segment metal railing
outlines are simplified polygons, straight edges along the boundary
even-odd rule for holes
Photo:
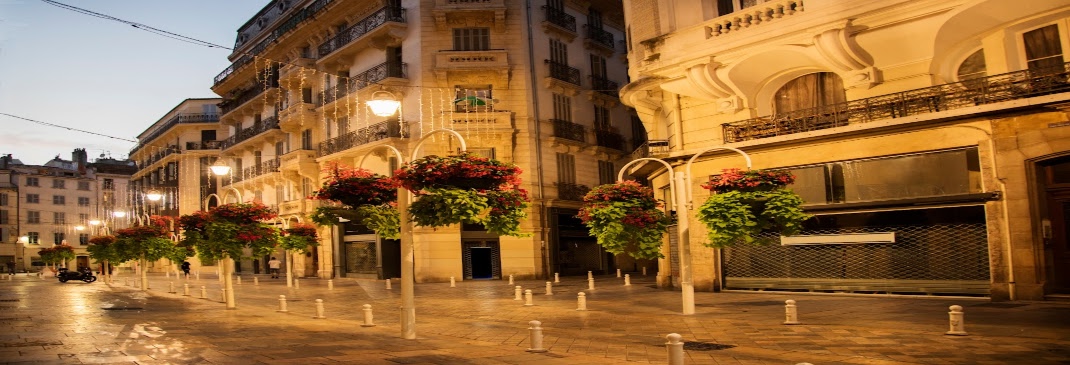
[[[318,157],[322,157],[328,155],[373,142],[389,138],[405,138],[403,124],[398,121],[386,121],[353,131],[320,143],[318,147]]]
[[[214,85],[218,85],[224,81],[235,72],[244,66],[250,63],[271,44],[284,35],[294,30],[302,22],[314,18],[314,16],[325,8],[330,3],[334,0],[318,0],[299,11],[294,13],[289,19],[274,30],[270,35],[248,51],[244,53],[229,66],[217,75],[214,79]],[[249,26],[243,26],[238,33],[241,34]],[[235,49],[239,49],[241,45],[236,43]]]
[[[147,158],[139,163],[138,166],[140,168],[144,168],[153,164],[165,158],[170,155],[181,152],[180,151],[178,146],[171,145],[164,148],[157,152],[152,154]]]
[[[375,29],[389,22],[405,23],[405,9],[392,7],[384,7],[375,12],[335,35],[335,36],[320,44],[317,50],[320,59],[335,51],[356,40]]]
[[[595,130],[596,144],[599,146],[622,151],[624,150],[624,137],[618,133],[606,130]]]
[[[614,39],[614,35],[612,33],[600,28],[588,27],[587,30],[587,38],[593,43],[607,48],[611,50],[615,49]]]
[[[359,74],[348,78],[345,83],[338,84],[320,93],[317,106],[323,106],[369,86],[373,85],[389,77],[400,78],[407,78],[407,64],[396,62],[386,62],[375,66]]]
[[[553,78],[579,86],[581,85],[581,81],[580,70],[569,66],[569,65],[548,60],[545,60],[549,68],[550,76]]]
[[[581,142],[585,142],[585,138],[586,128],[582,125],[569,121],[557,119],[551,119],[553,126],[553,137],[562,138]]]
[[[576,18],[573,16],[566,13],[564,9],[560,9],[552,7],[546,7],[546,21],[557,26],[573,33],[576,33],[577,28],[576,23]]]
[[[578,201],[582,201],[584,196],[590,191],[589,186],[571,183],[556,182],[556,186],[558,190],[558,198],[563,200]]]
[[[254,124],[248,128],[241,129],[233,135],[222,141],[220,149],[225,150],[253,137],[268,131],[280,128],[276,117],[272,116]]]
[[[166,122],[158,127],[158,128],[144,139],[139,139],[139,144],[132,148],[129,154],[132,155],[145,145],[149,143],[179,124],[188,123],[214,123],[219,121],[219,114],[212,113],[208,114],[202,113],[196,113],[192,114],[179,114],[174,116]]]
[[[186,150],[203,150],[220,149],[222,145],[222,141],[216,141],[212,141],[192,142],[186,142]]]
[[[242,171],[240,177],[235,176],[235,182],[254,178],[266,174],[279,171],[280,160],[276,158],[277,159],[270,159],[266,161],[262,161],[260,164],[245,168]]]
[[[619,97],[619,83],[610,80],[603,77],[591,75],[592,89],[593,90],[608,96],[611,96],[615,98]]]
[[[667,140],[652,140],[643,143],[636,147],[628,157],[628,161],[643,158],[661,156],[667,155],[669,152],[669,144]]]
[[[723,124],[724,142],[730,143],[792,134],[902,117],[943,111],[1056,93],[1070,92],[1070,62],[1056,67],[1018,71],[997,75],[845,102]]]
[[[258,82],[252,87],[239,93],[235,97],[224,99],[219,105],[222,114],[224,115],[234,110],[238,107],[248,102],[269,90],[274,89],[279,87],[278,77],[279,75],[277,65],[270,70],[267,79],[262,82]]]

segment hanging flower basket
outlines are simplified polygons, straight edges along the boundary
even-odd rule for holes
[[[373,173],[364,169],[343,167],[334,164],[328,167],[329,175],[320,190],[313,193],[312,198],[322,200],[329,200],[338,202],[351,208],[355,208],[366,205],[381,205],[397,201],[397,195],[398,183],[389,177]]]
[[[654,198],[652,190],[634,181],[626,181],[617,183],[601,185],[594,188],[584,196],[584,205],[577,216],[590,229],[590,233],[606,251],[615,254],[625,254],[640,259],[651,259],[663,257],[660,251],[664,234],[671,221],[660,207],[661,203]]]
[[[413,161],[395,172],[395,179],[404,187],[417,195],[423,194],[425,190],[434,189],[495,190],[506,184],[517,186],[520,184],[519,175],[522,171],[514,165],[465,152],[457,155],[445,156],[430,155]]]
[[[764,232],[775,232],[785,236],[797,234],[802,228],[802,223],[811,217],[802,211],[803,199],[785,187],[794,182],[794,176],[785,171],[775,171],[726,169],[722,175],[712,178],[709,183],[701,186],[714,192],[698,210],[698,219],[706,225],[708,234],[707,246],[720,248],[740,244],[760,245],[774,243],[773,240],[760,239],[759,235]]]
[[[316,227],[312,225],[300,223],[296,223],[289,228],[283,229],[280,241],[280,246],[286,250],[304,253],[308,251],[310,247],[318,245],[318,237]]]

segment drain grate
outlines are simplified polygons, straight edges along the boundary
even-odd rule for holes
[[[729,345],[706,342],[684,342],[684,350],[703,351],[709,351],[722,350],[737,347],[734,345]]]

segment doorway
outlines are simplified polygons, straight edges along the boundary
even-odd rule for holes
[[[1050,251],[1051,268],[1049,272],[1051,285],[1048,293],[1057,294],[1070,294],[1070,233],[1068,229],[1070,225],[1070,188],[1048,190],[1048,205],[1049,221],[1042,223],[1042,232],[1045,245]]]
[[[496,240],[465,240],[462,244],[463,263],[464,275],[465,279],[501,279],[500,251],[500,243]]]

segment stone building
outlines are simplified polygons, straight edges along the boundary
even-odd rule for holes
[[[1065,211],[1070,128],[1067,112],[1070,8],[1065,1],[955,0],[883,0],[856,2],[825,0],[662,1],[625,0],[630,82],[621,92],[622,102],[635,107],[652,140],[664,141],[668,148],[656,155],[679,165],[698,153],[689,187],[696,208],[709,194],[697,185],[726,168],[744,168],[742,156],[723,147],[742,149],[753,161],[753,168],[791,170],[798,178],[792,188],[805,199],[807,210],[816,216],[791,244],[713,250],[702,245],[706,230],[692,217],[689,237],[696,289],[799,290],[843,292],[982,295],[998,299],[1037,300],[1070,293],[1070,282]],[[639,168],[657,186],[667,185],[664,169]],[[669,259],[662,262],[664,283],[670,283],[675,272]]]
[[[279,226],[308,221],[308,214],[323,202],[305,199],[323,183],[324,168],[336,162],[390,175],[399,161],[385,146],[395,147],[407,162],[422,139],[421,155],[455,153],[461,141],[438,129],[459,133],[470,151],[516,164],[523,169],[524,186],[534,198],[522,229],[532,235],[523,238],[490,236],[480,227],[415,228],[415,279],[422,282],[457,279],[546,276],[548,272],[577,273],[609,271],[615,264],[573,218],[588,187],[611,181],[618,165],[646,137],[618,97],[619,86],[626,82],[622,8],[615,1],[515,0],[458,1],[454,0],[310,1],[277,0],[269,3],[238,30],[231,66],[215,77],[213,91],[222,97],[220,121],[227,132],[220,151],[234,173],[223,182],[245,201],[260,201],[279,208]],[[309,254],[292,257],[297,276],[382,278],[399,276],[399,242],[380,238],[352,222],[321,230],[321,244]],[[387,117],[374,115],[364,103],[379,98],[401,101],[400,111]]]

